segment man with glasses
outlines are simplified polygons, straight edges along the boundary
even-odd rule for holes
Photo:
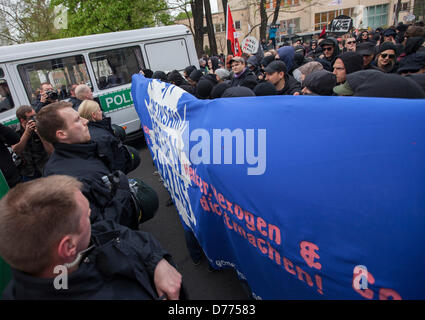
[[[344,51],[345,52],[355,52],[356,50],[356,41],[354,37],[350,37],[345,40]]]
[[[377,69],[383,72],[388,73],[394,73],[396,72],[398,68],[398,64],[396,62],[396,46],[391,42],[384,42],[380,47],[376,58],[375,61]]]
[[[244,58],[236,56],[230,60],[231,67],[234,74],[232,79],[230,83],[231,87],[242,86],[248,87],[252,91],[257,84],[257,78],[255,74],[247,68],[246,63]]]
[[[327,61],[332,65],[333,65],[337,57],[340,53],[338,42],[335,38],[330,37],[324,40],[320,43],[323,53],[323,58]]]

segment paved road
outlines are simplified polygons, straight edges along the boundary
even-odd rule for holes
[[[129,178],[133,177],[137,177],[142,179],[157,191],[159,198],[159,209],[155,217],[141,226],[141,230],[149,232],[157,238],[168,252],[172,254],[181,274],[190,299],[197,300],[245,300],[249,298],[241,286],[236,274],[233,270],[229,269],[212,272],[208,271],[207,259],[204,257],[200,265],[195,266],[192,262],[186,247],[182,225],[175,206],[166,207],[166,203],[169,197],[165,188],[159,180],[159,176],[154,175],[155,168],[152,163],[152,156],[143,141],[133,145],[140,151],[141,161],[141,165],[134,171],[128,174]]]

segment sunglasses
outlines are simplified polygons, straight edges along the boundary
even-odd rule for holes
[[[394,59],[395,57],[395,55],[393,54],[387,54],[383,53],[382,55],[381,53],[381,57],[384,59],[388,57],[390,59]]]
[[[348,41],[350,42],[346,42],[346,44],[353,44],[357,42],[354,41]]]
[[[329,51],[333,50],[333,47],[323,47],[322,50],[325,51]]]

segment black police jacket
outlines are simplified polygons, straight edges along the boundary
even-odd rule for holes
[[[91,140],[97,143],[99,152],[108,162],[108,166],[113,170],[120,170],[127,174],[130,170],[130,165],[128,159],[128,151],[124,146],[121,140],[114,135],[113,130],[111,124],[111,120],[108,116],[99,121],[92,121],[88,122],[88,126],[91,138]]]
[[[44,168],[43,176],[48,176],[56,174],[68,175],[76,178],[83,183],[83,187],[82,191],[89,201],[92,212],[90,217],[91,223],[104,219],[108,219],[133,229],[137,229],[138,225],[139,214],[134,207],[129,185],[127,177],[122,173],[120,182],[114,194],[108,186],[102,181],[102,177],[113,173],[114,171],[109,168],[105,159],[98,150],[97,144],[93,142],[83,144],[73,144],[53,143],[54,150]]]
[[[160,260],[164,258],[172,264],[171,257],[161,246],[159,242],[151,235],[142,231],[130,230],[111,221],[102,221],[93,225],[90,246],[95,246],[85,253],[81,261],[78,269],[68,275],[67,288],[57,289],[54,284],[54,278],[48,279],[36,278],[12,268],[12,279],[3,293],[3,299],[11,300],[50,299],[95,299],[103,300],[132,299],[159,299],[153,283],[154,271]]]

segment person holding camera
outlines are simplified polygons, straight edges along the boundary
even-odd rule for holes
[[[18,167],[19,170],[22,177],[22,181],[28,181],[36,178],[41,177],[43,168],[49,157],[49,155],[53,150],[51,145],[41,139],[36,132],[35,113],[34,109],[30,106],[24,105],[18,108],[16,112],[17,119],[19,120],[19,126],[17,130],[20,140],[18,143],[12,146],[12,150],[21,157],[21,162]]]
[[[55,102],[59,100],[59,96],[57,90],[55,90],[51,84],[47,82],[45,82],[41,84],[40,89],[40,95],[39,100],[36,101],[33,105],[34,110],[38,113],[43,107],[51,103]]]

